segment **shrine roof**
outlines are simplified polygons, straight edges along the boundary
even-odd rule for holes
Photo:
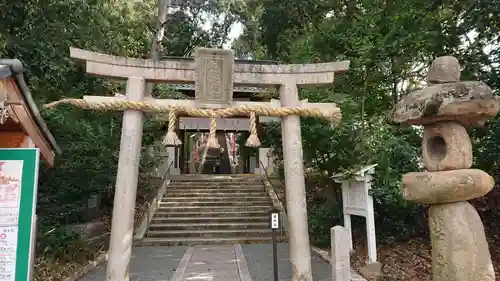
[[[9,100],[22,101],[22,106],[16,105],[11,106],[13,112],[16,116],[22,129],[29,135],[36,147],[40,148],[41,156],[47,161],[49,165],[53,165],[54,154],[61,155],[61,151],[54,138],[40,114],[37,106],[33,99],[28,86],[24,78],[24,68],[22,62],[17,59],[0,59],[0,80],[9,80],[13,83],[6,83],[7,87],[6,95]]]

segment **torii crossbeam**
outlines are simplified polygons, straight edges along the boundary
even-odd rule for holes
[[[335,74],[345,73],[349,66],[349,61],[309,64],[258,65],[233,60],[233,51],[216,49],[197,48],[195,61],[184,58],[177,60],[158,61],[113,56],[72,48],[70,52],[72,58],[85,61],[87,73],[118,79],[127,79],[126,95],[114,97],[85,96],[82,100],[74,99],[62,100],[48,106],[54,106],[60,103],[68,103],[88,109],[124,111],[121,142],[116,183],[108,264],[106,276],[107,281],[119,281],[128,280],[128,267],[131,255],[135,202],[143,125],[143,111],[158,112],[174,112],[191,116],[210,117],[214,120],[218,117],[258,115],[277,116],[282,118],[282,128],[287,210],[289,226],[290,259],[292,264],[292,281],[312,281],[303,160],[303,154],[299,116],[309,116],[326,119],[334,123],[340,122],[340,109],[332,103],[311,103],[299,100],[298,87],[306,85],[328,85],[333,83]],[[196,83],[195,100],[173,100],[145,97],[145,88],[148,81],[167,83]],[[280,99],[269,102],[241,102],[232,100],[233,85],[246,85],[279,88]]]

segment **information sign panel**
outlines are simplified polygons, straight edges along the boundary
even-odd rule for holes
[[[39,159],[39,150],[34,148],[20,149],[0,149],[0,281],[23,281],[30,280],[32,275],[34,255],[35,217]]]
[[[271,228],[274,229],[278,229],[279,227],[279,213],[272,213],[271,216]]]

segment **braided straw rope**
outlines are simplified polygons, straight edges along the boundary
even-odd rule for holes
[[[216,137],[216,130],[217,126],[216,121],[216,117],[212,115],[211,120],[210,127],[209,136],[207,140],[207,146],[211,148],[220,148],[220,145],[217,138]]]
[[[216,118],[246,115],[250,117],[250,135],[246,142],[246,146],[255,147],[261,146],[257,135],[256,120],[256,115],[280,117],[295,115],[303,117],[312,117],[324,119],[328,121],[332,124],[340,123],[341,115],[339,107],[329,113],[325,114],[317,108],[288,107],[274,108],[262,106],[243,106],[214,109],[201,109],[178,105],[157,105],[142,101],[134,101],[120,100],[92,102],[81,99],[72,99],[68,98],[43,105],[46,108],[54,108],[61,104],[68,104],[85,109],[105,111],[115,111],[134,110],[161,113],[169,113],[169,124],[167,133],[164,139],[164,144],[176,146],[182,144],[175,131],[177,113],[183,113],[195,117],[207,117],[211,118],[211,124],[209,136],[207,143],[208,147],[219,148],[220,146],[215,134],[216,130]]]
[[[168,125],[168,129],[163,141],[163,144],[167,146],[178,146],[182,144],[182,142],[179,138],[175,131],[176,123],[177,123],[177,119],[175,110],[170,110],[168,116],[168,120],[169,118]]]
[[[261,144],[257,134],[256,117],[255,111],[254,113],[253,110],[250,114],[249,118],[250,126],[250,135],[247,140],[245,144],[248,147],[259,147]]]
[[[333,110],[330,114],[324,114],[318,109],[313,108],[289,107],[274,108],[261,106],[244,106],[215,109],[202,109],[194,108],[178,105],[156,105],[141,101],[133,101],[117,100],[106,102],[91,102],[81,99],[64,99],[43,105],[46,108],[54,108],[61,104],[70,104],[85,109],[108,111],[114,111],[135,110],[162,113],[166,113],[172,111],[181,112],[194,117],[226,117],[242,115],[250,115],[251,112],[255,112],[258,115],[280,117],[295,115],[303,117],[313,117],[327,120],[334,124],[339,123],[341,116],[340,109]]]

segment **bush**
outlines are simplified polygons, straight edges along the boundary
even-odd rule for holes
[[[377,234],[380,239],[389,238],[409,238],[415,235],[421,235],[425,228],[422,222],[422,206],[406,201],[402,195],[401,176],[405,173],[419,170],[418,162],[419,164],[420,149],[414,144],[408,142],[409,136],[404,134],[390,134],[395,129],[387,125],[385,127],[386,131],[383,138],[379,139],[379,145],[375,146],[372,151],[375,161],[378,165],[375,170],[374,179],[372,187],[372,195],[374,199],[374,204]],[[415,134],[413,131],[409,134]]]
[[[342,209],[341,205],[329,202],[323,202],[323,203],[311,205],[308,210],[309,230],[311,242],[315,245],[322,247],[330,247],[330,231],[331,227],[337,225],[341,225],[343,220],[342,213]]]
[[[53,260],[57,260],[61,262],[85,261],[91,258],[92,254],[88,245],[84,240],[77,232],[68,230],[66,227],[59,226],[45,231],[42,230],[37,233],[37,248],[40,256],[44,256],[44,259]]]
[[[420,152],[420,139],[418,129],[411,127],[399,127],[388,124],[384,116],[376,116],[367,121],[362,131],[358,120],[353,116],[346,115],[341,124],[333,130],[325,124],[320,121],[308,119],[302,122],[302,127],[305,167],[313,170],[316,178],[311,181],[308,177],[307,184],[310,232],[312,241],[319,244],[329,244],[330,228],[336,224],[342,224],[342,213],[340,189],[332,184],[330,177],[335,173],[356,170],[365,165],[377,164],[372,185],[372,193],[374,200],[375,215],[377,235],[379,239],[396,238],[409,238],[416,235],[422,235],[425,228],[423,207],[408,202],[402,197],[401,176],[405,173],[419,170]],[[268,124],[266,129],[264,142],[270,145],[279,153],[281,152],[281,142],[279,126]],[[353,222],[353,227],[364,227],[364,223],[357,225]],[[278,154],[278,162],[282,161],[282,155]]]

